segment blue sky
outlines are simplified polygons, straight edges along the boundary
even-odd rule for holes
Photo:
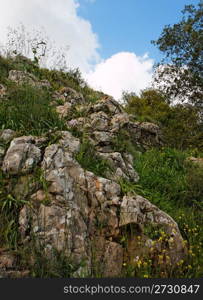
[[[162,55],[157,48],[149,42],[152,40],[158,38],[164,26],[169,24],[173,24],[180,21],[181,15],[181,11],[185,5],[194,4],[198,4],[199,0],[97,0],[93,1],[89,0],[79,0],[80,6],[78,13],[83,17],[91,22],[93,29],[98,35],[101,46],[100,53],[103,58],[107,58],[115,53],[122,51],[128,51],[133,52],[140,56],[147,52],[148,52],[150,57],[151,57],[158,61]]]
[[[172,24],[179,22],[181,18],[181,11],[185,5],[192,4],[197,5],[200,0],[14,0],[0,0],[0,45],[6,45],[8,41],[8,37],[6,28],[9,26],[16,29],[20,22],[25,25],[26,30],[33,33],[33,28],[43,32],[47,36],[54,41],[57,49],[62,49],[66,59],[68,68],[79,68],[84,78],[91,87],[111,95],[116,99],[120,99],[123,91],[134,92],[139,94],[141,90],[150,87],[152,81],[154,69],[153,68],[154,64],[160,60],[161,54],[157,48],[151,44],[151,40],[158,39],[165,25]],[[53,53],[51,44],[47,47],[49,58]],[[50,60],[46,59],[44,67],[50,67]],[[52,66],[57,67],[56,61]],[[61,53],[56,50],[55,55]],[[19,45],[21,41],[17,39]]]

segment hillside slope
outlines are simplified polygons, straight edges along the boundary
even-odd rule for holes
[[[0,277],[118,277],[123,276],[154,277],[189,276],[191,260],[190,241],[188,235],[182,236],[177,223],[168,213],[163,211],[164,205],[158,201],[159,195],[146,192],[146,188],[143,184],[143,172],[148,166],[141,165],[142,159],[149,153],[156,152],[155,157],[164,150],[160,128],[156,124],[138,121],[131,115],[126,113],[123,107],[109,96],[92,90],[81,82],[78,74],[55,71],[42,70],[23,57],[11,60],[1,58],[0,93],[1,106],[0,111],[0,162],[1,172],[0,194],[1,208]],[[176,211],[175,204],[168,203],[170,209],[173,205]],[[184,265],[184,269],[177,270]]]

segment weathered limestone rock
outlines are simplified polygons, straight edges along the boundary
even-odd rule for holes
[[[125,131],[127,135],[133,145],[141,149],[145,150],[153,146],[158,146],[162,145],[161,133],[158,126],[154,124],[146,122],[135,122],[132,117],[128,114],[124,112],[120,105],[114,100],[110,97],[105,97],[92,106],[87,111],[86,117],[71,120],[67,123],[70,128],[75,128],[82,132],[84,129],[89,133],[91,142],[95,145],[97,150],[100,152],[113,152],[113,139],[119,136],[121,130]],[[59,107],[63,111],[64,107]]]
[[[159,127],[155,124],[146,122],[138,122],[132,121],[130,120],[130,116],[126,113],[122,113],[118,114],[115,114],[111,120],[112,132],[117,133],[119,133],[119,130],[123,129],[127,132],[128,132],[131,138],[132,143],[135,145],[141,146],[142,148],[147,149],[153,146],[157,146],[162,145],[161,135]]]
[[[6,95],[7,90],[5,86],[2,84],[0,84],[0,99],[4,98]]]
[[[64,103],[68,102],[69,104],[74,105],[82,104],[84,103],[84,99],[83,95],[79,93],[73,89],[69,87],[63,87],[58,91],[54,92],[53,97],[53,99],[58,100],[60,100],[64,102]]]
[[[150,256],[154,257],[164,249],[174,264],[185,256],[185,247],[177,225],[172,218],[146,199],[138,195],[125,195],[119,184],[120,179],[123,178],[136,183],[140,179],[134,168],[134,163],[132,155],[114,148],[115,138],[119,138],[120,133],[123,129],[134,146],[139,146],[144,149],[161,145],[161,136],[157,125],[145,122],[135,122],[112,97],[104,97],[93,106],[87,105],[85,117],[70,120],[67,123],[70,128],[86,133],[91,145],[96,149],[96,154],[109,162],[112,172],[104,178],[82,168],[80,164],[74,159],[75,155],[80,149],[80,140],[67,131],[55,132],[56,136],[55,143],[47,145],[48,139],[29,136],[15,138],[15,132],[6,130],[0,132],[0,140],[4,144],[11,143],[6,153],[4,147],[0,147],[0,161],[3,160],[2,171],[12,176],[18,176],[18,182],[13,188],[12,193],[15,197],[29,200],[29,203],[23,206],[19,215],[19,229],[21,236],[21,243],[28,246],[34,235],[37,247],[43,248],[47,258],[52,259],[55,249],[67,257],[76,270],[72,276],[92,276],[96,274],[105,277],[115,277],[122,276],[124,262],[133,262],[150,251]],[[53,96],[53,102],[62,118],[68,116],[70,110],[80,106],[81,112],[86,104],[83,96],[72,89],[67,87],[55,92]],[[153,240],[147,230],[148,226],[155,226],[164,231],[168,238],[167,243],[160,240],[151,252]],[[24,72],[11,71],[9,75],[10,79],[20,83],[25,81],[34,85],[39,83],[35,77]],[[12,263],[12,258],[3,254],[0,258],[0,265],[4,265],[9,268]],[[35,165],[41,169],[40,182],[33,181]],[[125,231],[125,248],[121,241],[124,236]],[[134,235],[130,234],[129,228],[134,230]],[[57,106],[57,101],[64,104]]]
[[[63,87],[58,91],[54,92],[53,96],[52,94],[53,100],[51,103],[51,105],[55,106],[57,112],[61,118],[64,118],[71,114],[73,108],[77,109],[79,111],[84,109],[83,105],[85,102],[84,98],[82,94],[77,92],[73,89],[68,87]]]
[[[15,266],[16,262],[16,260],[15,256],[10,253],[6,252],[8,251],[2,251],[0,248],[0,270],[3,269],[7,269],[11,268],[10,269]]]
[[[89,109],[89,113],[97,112],[101,112],[102,111],[108,114],[112,114],[112,115],[123,112],[123,111],[121,107],[118,102],[117,102],[111,97],[107,96],[103,98],[97,103]]]
[[[23,240],[28,241],[26,236],[29,232],[35,235],[38,245],[43,245],[47,256],[51,258],[53,249],[63,253],[78,267],[78,271],[74,273],[74,277],[80,274],[91,274],[92,270],[99,264],[102,275],[107,277],[116,276],[121,276],[123,262],[127,260],[132,260],[141,253],[139,247],[135,247],[135,243],[128,236],[128,245],[125,251],[119,242],[123,229],[132,226],[136,227],[145,243],[144,247],[145,251],[149,250],[152,240],[144,234],[144,228],[149,224],[164,227],[166,232],[173,243],[169,241],[167,250],[168,255],[176,262],[184,256],[184,250],[183,241],[176,223],[166,214],[153,205],[147,200],[140,196],[122,196],[120,185],[114,181],[104,178],[96,176],[91,172],[83,170],[79,164],[73,159],[73,153],[77,152],[79,148],[79,140],[75,138],[68,132],[63,132],[63,137],[60,139],[58,144],[52,144],[45,149],[44,157],[41,165],[47,184],[47,190],[39,189],[31,196],[31,206],[25,205],[20,212],[19,221],[21,235]],[[120,162],[126,166],[122,157],[112,152],[113,158],[119,156]],[[164,246],[160,244],[156,250],[159,251]],[[132,157],[126,156],[131,164]],[[102,241],[103,246],[99,245],[99,240]],[[86,263],[81,267],[82,261]],[[93,261],[96,254],[96,262]]]
[[[0,278],[19,278],[28,277],[29,273],[29,271],[27,270],[18,270],[17,260],[17,256],[13,253],[8,250],[10,249],[0,249]]]
[[[164,228],[164,232],[168,237],[168,247],[164,246],[165,250],[170,257],[170,261],[173,261],[174,264],[184,257],[186,249],[185,248],[184,243],[177,224],[170,216],[151,203],[146,199],[138,195],[134,196],[124,196],[121,205],[119,226],[135,225],[142,226],[139,227],[141,236],[143,242],[143,237],[145,241],[144,245],[144,249],[145,253],[148,247],[148,251],[152,244],[150,239],[143,236],[143,229],[146,225],[157,226],[160,228]],[[161,252],[162,248],[162,241],[156,245],[155,251],[157,250]],[[133,252],[127,249],[131,256],[134,256],[134,248]],[[137,247],[138,252],[136,253],[141,255]],[[132,242],[129,246],[132,247]],[[132,258],[129,259],[132,260]]]
[[[97,131],[108,131],[109,129],[109,125],[110,119],[107,114],[102,111],[99,111],[99,112],[91,114],[90,117],[90,124],[91,128],[93,128]]]
[[[74,128],[75,129],[81,130],[87,127],[89,127],[87,123],[86,124],[86,119],[83,117],[79,117],[81,118],[73,119],[67,122],[68,127],[72,129]]]
[[[0,274],[0,278],[26,278],[30,277],[29,274],[30,276],[30,271],[28,270],[9,270],[5,271],[1,271]]]
[[[1,131],[0,132],[0,142],[4,142],[2,143],[7,144],[16,136],[16,132],[10,129],[5,129]]]
[[[203,158],[189,157],[188,156],[187,161],[189,161],[193,163],[193,164],[199,166],[199,167],[203,167]]]
[[[92,140],[94,141],[95,145],[101,145],[103,146],[110,145],[112,140],[113,136],[110,132],[106,131],[107,132],[103,131],[94,131],[91,135]]]
[[[140,223],[142,224],[149,223],[158,224],[166,226],[167,233],[171,233],[173,227],[175,227],[178,234],[179,232],[178,227],[177,225],[171,217],[159,209],[154,205],[152,204],[146,199],[141,196],[138,195],[133,197],[131,196],[124,196],[121,204],[120,221],[119,225],[122,226],[133,223],[136,224]]]
[[[117,152],[107,153],[100,153],[102,152],[98,153],[103,159],[107,160],[114,171],[115,172],[111,175],[112,179],[117,181],[122,178],[133,181],[134,182],[138,182],[139,178],[138,174],[135,171],[133,167],[133,162],[131,157],[129,156],[131,155],[127,155],[123,158],[121,153]]]
[[[60,105],[56,107],[56,110],[57,112],[62,118],[67,117],[70,112],[71,106],[72,106],[71,104],[66,102],[64,105]]]
[[[81,181],[75,182],[73,177],[70,176],[70,174],[81,177],[80,166],[75,162],[67,148],[62,149],[60,145],[55,144],[46,148],[42,165],[42,169],[44,170],[45,178],[48,183],[47,196],[50,200],[49,206],[39,203],[34,210],[30,210],[28,207],[24,207],[21,212],[19,221],[21,234],[24,236],[29,222],[26,220],[31,219],[31,228],[37,237],[39,243],[44,245],[44,246],[48,256],[54,248],[64,252],[75,264],[79,264],[82,260],[86,260],[88,266],[90,257],[87,244],[88,242],[88,235],[86,221],[88,212],[87,207],[87,200],[85,194],[77,185]],[[38,191],[37,194],[33,195],[32,199],[39,202],[45,200],[42,191]],[[73,151],[75,150],[73,146]]]
[[[41,158],[41,151],[38,146],[39,146],[40,142],[41,142],[39,138],[35,138],[31,136],[26,137],[26,136],[22,137],[16,138],[11,142],[9,149],[8,149],[5,157],[4,158],[2,169],[5,173],[12,174],[10,175],[25,174],[31,172],[36,165],[40,162]]]
[[[59,145],[73,154],[78,152],[80,147],[80,140],[72,135],[69,131],[62,131],[58,133],[61,135],[61,139],[59,141]]]
[[[118,132],[119,130],[120,129],[124,127],[128,127],[126,126],[128,125],[130,121],[129,119],[129,115],[126,113],[122,113],[124,112],[120,113],[114,114],[111,120],[111,127],[114,132]]]
[[[103,277],[116,277],[120,275],[122,271],[123,261],[123,247],[117,243],[113,242],[107,242],[106,244],[103,261],[104,266],[102,267],[104,268]]]
[[[122,273],[123,261],[123,257],[124,253],[123,248],[120,244],[107,240],[106,241],[104,237],[100,235],[101,236],[96,236],[92,245],[92,246],[94,253],[93,259],[94,263],[93,270],[93,275],[97,275],[104,277],[117,277]]]
[[[10,70],[8,79],[9,79],[17,83],[18,84],[25,84],[25,83],[33,86],[41,88],[44,87],[49,88],[51,87],[50,83],[46,80],[41,80],[41,81],[37,79],[34,75],[24,71],[14,70]]]

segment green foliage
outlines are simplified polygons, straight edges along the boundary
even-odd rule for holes
[[[0,82],[3,83],[4,83],[6,79],[8,76],[9,71],[12,69],[12,63],[10,59],[3,57],[0,54]]]
[[[162,118],[164,120],[166,117],[170,108],[165,97],[159,91],[151,89],[147,89],[147,90],[142,91],[140,96],[135,95],[137,94],[131,93],[125,93],[123,94],[123,98],[125,105],[125,110],[130,114],[134,115],[137,119],[139,121],[156,121],[161,122]]]
[[[105,177],[107,173],[112,171],[110,166],[106,160],[98,156],[95,151],[94,146],[89,142],[88,138],[84,137],[82,143],[80,147],[80,151],[75,155],[76,160],[78,161],[83,168],[94,173],[95,175]]]
[[[62,130],[66,129],[64,121],[60,119],[58,115],[54,110],[49,104],[51,99],[48,91],[43,90],[38,88],[27,85],[21,86],[17,86],[13,84],[13,85],[9,87],[9,93],[7,101],[2,101],[0,108],[0,128],[9,128],[19,132],[26,135],[31,134],[36,135],[40,135],[47,132],[51,129],[55,129]]]
[[[135,160],[135,167],[140,177],[139,185],[143,186],[143,190],[142,194],[162,209],[169,212],[173,211],[174,207],[196,206],[198,201],[198,206],[202,206],[203,197],[201,185],[203,181],[202,175],[202,170],[197,171],[196,167],[186,162],[186,158],[190,154],[167,148],[160,151],[153,149],[145,153]]]
[[[176,148],[182,150],[190,148],[194,148],[203,149],[203,126],[201,121],[199,112],[197,108],[191,105],[187,104],[177,104],[171,107],[168,102],[166,97],[157,90],[143,90],[140,96],[136,96],[135,94],[130,94],[126,93],[122,96],[125,102],[125,110],[137,118],[138,121],[149,121],[157,123],[161,128],[165,145]]]
[[[175,266],[172,261],[171,266],[167,266],[164,262],[167,256],[165,252],[157,253],[156,257],[152,257],[150,253],[146,254],[139,258],[135,264],[130,263],[124,264],[124,276],[128,277],[151,278],[197,278],[202,277],[203,271],[202,265],[203,259],[203,220],[202,216],[203,202],[203,170],[185,159],[193,153],[187,152],[182,152],[168,148],[163,148],[160,150],[152,149],[140,155],[135,156],[135,160],[134,165],[140,176],[140,182],[136,184],[123,180],[120,182],[121,188],[123,193],[138,194],[145,197],[161,209],[166,212],[177,222],[185,244],[189,250],[187,255],[184,260],[180,260]],[[168,238],[162,229],[149,225],[144,228],[144,233],[153,240],[153,245],[157,244],[162,238],[166,243]],[[127,241],[126,235],[124,235],[121,241]],[[154,262],[155,258],[157,261],[157,266]],[[143,243],[140,247],[146,247]]]
[[[131,153],[132,155],[136,155],[137,151],[142,150],[140,146],[136,145],[133,143],[133,139],[129,132],[125,129],[123,128],[119,130],[116,135],[112,140],[112,147],[115,152],[126,153]]]
[[[181,150],[187,149],[197,148],[201,150],[203,149],[203,125],[200,120],[198,111],[195,107],[188,104],[183,105],[179,104],[178,105],[170,107],[170,110],[166,118],[163,123],[163,135],[164,133],[166,143],[171,147],[174,147]]]
[[[186,191],[185,198],[187,202],[188,205],[193,204],[195,205],[201,209],[203,209],[203,168],[193,166],[187,173],[186,178],[187,189]]]
[[[32,247],[28,247],[28,260],[27,262],[29,266],[29,262],[30,252],[31,251],[34,261],[35,261],[33,265],[30,265],[30,268],[31,276],[35,278],[69,278],[73,276],[73,274],[82,264],[79,266],[74,265],[71,261],[71,259],[66,256],[63,252],[58,252],[56,249],[52,250],[52,259],[47,258],[47,256],[42,246],[41,249],[34,244],[34,238],[32,242],[33,243]],[[23,255],[24,255],[25,258],[25,252]]]
[[[173,96],[177,96],[185,101],[186,96],[193,103],[198,106],[202,106],[203,88],[203,72],[202,68],[203,62],[203,37],[202,30],[203,8],[203,4],[201,1],[196,7],[193,5],[187,5],[182,12],[183,16],[182,20],[177,24],[165,26],[161,35],[158,40],[152,42],[165,54],[165,59],[158,65],[158,75],[156,80],[161,89],[165,91],[167,95]],[[168,64],[164,69],[163,67],[164,62]],[[174,78],[171,81],[170,78]]]
[[[14,187],[18,179],[14,178],[8,178],[4,175],[2,171],[0,173],[0,247],[7,246],[11,248],[16,248],[18,243],[19,236],[18,227],[18,215],[19,211],[23,206],[27,202],[23,199],[14,197],[12,193]]]

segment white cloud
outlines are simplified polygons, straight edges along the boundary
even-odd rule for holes
[[[113,95],[116,99],[120,98],[123,90],[138,92],[149,84],[152,74],[152,69],[153,61],[146,56],[140,57],[133,53],[127,52],[120,52],[103,61],[98,53],[99,44],[98,39],[92,28],[91,23],[78,15],[79,0],[4,0],[0,0],[0,42],[6,40],[6,29],[9,25],[14,28],[21,22],[28,29],[43,27],[50,39],[55,40],[58,47],[68,45],[67,57],[68,67],[79,67],[85,78],[92,87],[103,90],[106,93]],[[85,1],[94,2],[92,0]]]
[[[152,78],[152,74],[153,60],[149,58],[146,54],[141,57],[133,53],[129,52],[120,52],[107,59],[96,65],[95,70],[86,75],[87,80],[91,86],[113,96],[117,99],[120,99],[123,91],[126,91],[139,93],[140,90],[146,88],[150,83]]]
[[[6,40],[6,28],[9,26],[14,27],[21,22],[28,28],[37,27],[35,28],[43,27],[50,38],[56,41],[57,45],[61,46],[68,45],[70,50],[67,53],[67,60],[70,67],[79,67],[84,73],[84,71],[88,72],[93,64],[99,61],[100,58],[97,51],[99,46],[97,36],[93,31],[90,22],[78,16],[77,9],[79,5],[76,0],[48,0],[44,1],[40,0],[0,0],[0,40]]]

